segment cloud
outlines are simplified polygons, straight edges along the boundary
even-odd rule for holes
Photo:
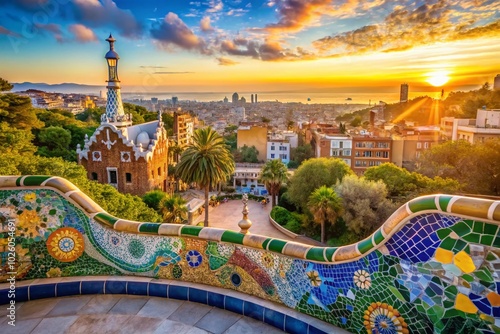
[[[209,13],[216,13],[222,11],[223,7],[223,2],[220,0],[210,0],[208,6],[209,4],[209,8],[206,11]]]
[[[250,11],[248,9],[238,8],[237,9],[233,9],[229,10],[226,14],[228,16],[240,17]]]
[[[175,13],[169,12],[165,17],[163,21],[152,28],[150,32],[152,37],[159,42],[161,46],[168,48],[174,45],[182,49],[191,50],[197,50],[207,55],[209,52],[206,48],[205,42],[193,33],[193,32]]]
[[[221,42],[220,51],[223,53],[238,56],[244,56],[265,61],[285,61],[302,60],[315,59],[315,55],[299,47],[294,50],[282,47],[280,43],[273,41],[266,41],[261,43],[241,37],[239,37],[232,40],[225,40]]]
[[[60,25],[52,23],[48,24],[43,24],[37,23],[33,26],[38,29],[46,31],[52,33],[52,34],[57,41],[61,43],[64,42],[63,33],[62,33]]]
[[[338,54],[360,54],[377,51],[392,52],[408,50],[418,46],[433,44],[439,42],[448,42],[465,39],[498,35],[500,31],[500,20],[480,26],[475,26],[475,22],[479,21],[479,18],[489,14],[490,9],[474,6],[476,13],[458,11],[452,1],[441,0],[433,4],[428,3],[413,9],[406,7],[397,6],[381,23],[366,26],[339,34],[324,37],[313,42],[313,46],[322,53],[331,52]]]
[[[239,64],[239,62],[237,62],[231,59],[223,57],[219,57],[215,59],[219,60],[218,61],[218,65],[225,66],[231,66]]]
[[[83,22],[93,27],[97,27],[106,26],[110,24],[119,30],[120,34],[126,37],[133,38],[137,38],[142,34],[143,28],[141,24],[136,19],[130,10],[126,10],[119,8],[115,2],[111,0],[73,0],[75,7],[75,15]]]
[[[285,0],[278,3],[278,9],[279,21],[276,23],[266,25],[266,30],[271,31],[276,31],[280,30],[289,31],[298,31],[309,24],[316,19],[320,17],[325,13],[325,9],[331,6],[331,0]],[[270,1],[266,4],[271,7],[275,5],[275,1]]]
[[[20,35],[2,26],[0,26],[0,35],[4,35],[16,37],[20,37]]]
[[[83,43],[97,41],[97,38],[93,31],[85,26],[81,24],[74,24],[69,27],[69,31],[75,36],[76,40]]]
[[[202,18],[200,22],[200,27],[203,32],[210,32],[214,31],[214,29],[211,25],[211,20],[209,16],[206,16]]]

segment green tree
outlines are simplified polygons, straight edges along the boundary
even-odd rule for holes
[[[15,128],[25,130],[38,129],[44,126],[43,122],[39,121],[32,107],[30,97],[21,96],[9,93],[0,95],[0,122],[5,122]]]
[[[235,161],[238,162],[256,163],[260,160],[258,160],[258,155],[259,153],[255,146],[250,147],[246,145],[242,146],[244,147],[239,148],[237,154],[233,156],[235,156]]]
[[[285,164],[281,161],[277,159],[267,161],[261,170],[260,181],[264,183],[266,187],[272,198],[272,207],[276,206],[276,198],[279,193],[282,184],[288,182],[287,168]]]
[[[210,187],[216,186],[219,182],[227,180],[232,174],[235,168],[234,161],[222,137],[214,130],[210,127],[195,130],[193,137],[193,143],[187,146],[181,157],[181,159],[176,168],[176,174],[187,184],[196,183],[200,187],[204,189],[205,195],[205,215],[204,226],[208,226],[209,191]]]
[[[50,127],[41,129],[38,135],[38,140],[42,146],[39,146],[37,153],[42,156],[51,157],[62,157],[67,160],[74,161],[76,160],[76,151],[69,151],[69,146],[71,142],[71,133],[61,127],[50,126]]]
[[[417,171],[426,176],[433,178],[437,176],[444,178],[450,178],[455,180],[461,184],[464,191],[473,194],[498,195],[500,187],[500,154],[498,150],[500,147],[500,139],[493,139],[482,143],[471,144],[465,140],[450,141],[434,146],[422,154],[419,160],[419,167]]]
[[[321,187],[313,191],[309,198],[308,203],[309,209],[313,215],[315,222],[321,225],[321,242],[326,243],[326,237],[325,226],[327,223],[334,224],[341,212],[342,208],[342,201],[332,188],[325,186],[321,186]]]
[[[291,202],[301,209],[304,213],[308,211],[307,204],[309,197],[314,190],[324,185],[330,187],[340,181],[347,175],[354,174],[350,168],[342,159],[332,158],[313,158],[305,161],[295,172],[288,185],[288,196]]]
[[[303,161],[314,157],[314,152],[312,147],[309,143],[304,145],[299,145],[298,147],[294,148],[291,149],[291,160],[295,161],[299,166]]]
[[[187,216],[188,210],[186,205],[186,201],[178,195],[169,196],[167,195],[161,200],[160,205],[160,210],[162,214],[164,224],[165,223],[181,223],[187,220]]]
[[[5,91],[10,91],[13,87],[13,85],[11,84],[6,80],[2,78],[0,78],[0,92]]]
[[[379,166],[369,167],[363,175],[366,180],[373,181],[377,181],[379,180],[383,181],[387,188],[390,197],[407,196],[410,192],[414,192],[417,188],[415,176],[406,169],[399,167],[392,163],[384,163]]]
[[[12,153],[13,154],[32,154],[36,151],[36,147],[32,143],[34,136],[31,131],[17,129],[10,126],[7,123],[3,122],[0,125],[0,151],[4,154]]]
[[[385,184],[381,181],[371,181],[352,175],[347,175],[340,183],[335,186],[335,191],[342,199],[342,205],[344,212],[342,216],[348,229],[353,232],[361,238],[369,235],[384,222],[395,209],[396,207],[387,197],[388,193]]]
[[[160,211],[160,205],[162,201],[166,196],[167,194],[164,192],[160,190],[153,190],[144,194],[142,197],[143,202],[149,207],[153,209],[158,212]]]

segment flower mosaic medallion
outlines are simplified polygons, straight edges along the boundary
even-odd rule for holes
[[[186,258],[186,260],[191,267],[198,267],[202,262],[203,258],[201,254],[196,250],[191,250],[187,253]]]
[[[131,256],[135,258],[140,258],[144,255],[145,251],[145,247],[143,243],[142,244],[139,240],[133,239],[135,240],[131,240],[128,246],[128,250]]]
[[[310,283],[313,287],[317,287],[321,285],[322,281],[321,277],[319,275],[318,271],[315,270],[307,272],[307,276],[310,282]]]
[[[398,311],[386,303],[376,302],[377,303],[372,303],[364,313],[364,324],[368,334],[376,333],[379,334],[409,334],[408,326]]]
[[[360,288],[363,289],[368,289],[371,285],[371,280],[370,275],[367,271],[363,270],[357,270],[354,274],[353,280],[355,285]]]
[[[71,262],[79,258],[83,254],[84,248],[84,240],[82,234],[77,230],[73,228],[69,227],[64,227],[58,229],[51,234],[48,238],[46,243],[49,254],[56,259],[62,262]]]

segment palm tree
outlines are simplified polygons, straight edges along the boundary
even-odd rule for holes
[[[188,145],[182,154],[180,161],[176,167],[176,173],[185,183],[197,183],[197,185],[205,190],[205,217],[204,226],[208,226],[209,189],[217,184],[218,182],[226,180],[231,176],[234,171],[235,167],[234,161],[230,152],[224,142],[224,139],[214,130],[210,127],[195,130],[193,136],[193,140],[192,144]]]
[[[268,160],[261,170],[260,182],[263,182],[265,184],[268,191],[272,197],[272,207],[276,206],[276,197],[279,193],[282,184],[288,181],[287,168],[285,164],[281,161],[277,159],[273,160]]]
[[[170,196],[166,195],[161,201],[159,206],[163,217],[163,221],[166,223],[179,223],[187,219],[187,214],[188,210],[186,205],[186,201],[181,197],[177,195]]]
[[[308,204],[309,208],[313,215],[315,222],[321,224],[321,242],[325,244],[325,226],[326,222],[331,222],[329,223],[334,224],[340,214],[342,210],[342,202],[340,197],[336,193],[333,189],[326,186],[322,186],[313,191],[309,198]]]

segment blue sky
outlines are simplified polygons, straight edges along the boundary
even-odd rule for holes
[[[107,49],[106,38],[111,32],[117,40],[116,49],[121,57],[119,68],[121,81],[132,86],[156,86],[160,89],[215,91],[237,86],[242,89],[260,87],[269,90],[294,87],[304,89],[321,87],[395,85],[402,81],[424,86],[435,73],[447,73],[450,85],[478,85],[492,79],[495,73],[500,71],[500,2],[491,0],[392,1],[384,0],[273,0],[259,1],[243,0],[223,1],[123,0],[0,0],[0,48],[1,76],[12,82],[28,81],[53,83],[70,82],[100,85],[105,79],[106,68],[103,56]]]

